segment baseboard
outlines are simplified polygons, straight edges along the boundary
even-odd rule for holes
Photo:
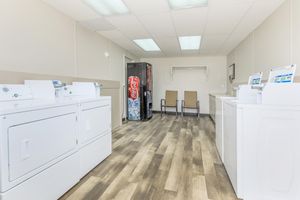
[[[122,124],[125,124],[129,121],[135,121],[140,122],[144,122],[148,121],[152,119],[152,115],[150,118],[142,120],[129,120],[126,118],[122,118]]]
[[[192,113],[184,112],[184,116],[193,116],[197,117],[197,114],[196,113]],[[207,114],[201,113],[198,115],[201,117],[208,117],[211,115]],[[176,115],[176,112],[171,111],[167,111],[166,114],[171,115]],[[160,111],[151,111],[156,114],[160,114],[162,112]],[[181,112],[178,112],[179,117],[181,114]],[[164,112],[163,113],[164,115]]]

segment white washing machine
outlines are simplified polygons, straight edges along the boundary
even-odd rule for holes
[[[300,137],[299,133],[300,127],[300,84],[289,84],[267,83],[257,95],[261,99],[251,103],[249,101],[243,102],[228,100],[224,101],[224,164],[227,172],[238,197],[247,200],[291,200],[300,199],[300,144],[299,146]],[[252,97],[248,99],[256,99]]]
[[[28,199],[33,200],[52,200],[57,199],[79,181],[78,171],[79,171],[78,163],[76,127],[76,114],[77,108],[74,102],[67,101],[59,103],[52,100],[46,100],[34,99],[30,89],[23,85],[0,85],[0,150],[0,200],[7,200]]]
[[[240,129],[242,117],[241,110],[240,108],[244,105],[250,104],[254,104],[254,105],[258,103],[258,98],[260,91],[256,89],[252,89],[252,85],[239,85],[237,92],[237,98],[231,98],[223,99],[223,146],[223,162],[236,194],[239,198],[243,198],[243,183],[242,185],[243,175],[242,168],[243,162],[241,162],[243,155],[242,149],[243,143],[239,142],[242,135],[241,129]]]
[[[238,139],[240,154],[239,162],[243,176],[241,182],[243,186],[243,196],[244,200],[293,200],[300,199],[300,137],[299,131],[300,129],[300,105],[296,106],[253,105],[245,105],[239,108],[241,114],[240,127],[242,135]]]
[[[100,96],[99,88],[97,84],[90,82],[75,82],[71,85],[65,86],[61,88],[60,95],[59,99],[70,99],[77,102],[78,108],[78,114],[79,130],[78,134],[80,161],[80,177],[84,176],[112,153],[112,141],[111,118],[111,97],[107,96]]]
[[[224,101],[227,100],[233,100],[237,97],[227,96],[220,96],[216,97],[216,113],[215,122],[216,132],[216,136],[215,140],[218,152],[222,161],[224,162],[224,107]]]
[[[237,100],[225,100],[224,103],[223,108],[224,116],[223,120],[224,124],[223,140],[224,138],[223,144],[223,148],[224,152],[223,157],[224,158],[223,162],[226,169],[228,175],[231,181],[233,187],[236,193],[239,198],[243,198],[242,193],[242,185],[241,185],[239,180],[237,179],[240,178],[240,180],[242,175],[241,175],[238,164],[238,158],[240,151],[237,146],[238,144],[237,140],[238,135],[237,126],[239,123],[239,119],[237,109]]]
[[[268,83],[264,88],[261,95],[262,100],[260,105],[244,105],[237,108],[240,110],[240,132],[242,136],[239,141],[242,145],[242,160],[243,180],[242,180],[244,191],[244,200],[291,200],[300,199],[300,142],[300,136],[299,132],[300,128],[300,84],[276,84]]]

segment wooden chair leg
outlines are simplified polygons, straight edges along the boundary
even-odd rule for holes
[[[162,104],[161,107],[161,113],[160,111],[161,114],[161,118],[162,116]]]
[[[184,114],[184,107],[182,107],[181,111],[181,115],[183,118]]]

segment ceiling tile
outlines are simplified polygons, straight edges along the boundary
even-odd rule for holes
[[[155,38],[155,42],[156,41],[158,45],[164,53],[164,54],[169,55],[171,54],[172,56],[173,54],[180,55],[181,53],[181,52],[179,44],[177,37],[159,37]]]
[[[174,10],[170,10],[167,0],[123,0],[129,9],[131,14],[127,15],[104,17],[100,16],[90,8],[81,0],[41,0],[74,19],[89,29],[95,31],[134,54],[146,57],[178,56],[195,55],[221,54],[226,54],[239,44],[244,39],[276,9],[285,0],[209,0],[208,7],[201,7],[188,9]],[[193,35],[202,35],[202,42],[200,51],[181,51],[179,45],[177,36],[191,36]],[[151,38],[152,36],[162,50],[162,52],[154,53],[149,53],[145,52],[134,44],[132,39]]]
[[[119,30],[128,37],[132,39],[145,38],[149,37],[149,34],[135,16],[131,15],[124,15],[122,16],[106,17],[107,20]]]
[[[256,1],[274,1],[272,0],[209,0],[209,7],[213,7],[217,6],[221,7],[226,6],[238,5],[239,3],[239,5],[252,3]]]
[[[90,20],[82,21],[78,22],[87,28],[90,29],[94,31],[101,31],[112,30],[116,28],[103,18],[99,18]]]
[[[128,7],[131,13],[139,15],[142,14],[156,13],[169,11],[169,6],[167,2],[167,0],[124,0],[125,3]]]
[[[148,15],[138,16],[139,19],[144,26],[150,34],[156,37],[167,37],[176,36],[175,28],[174,28],[171,16],[170,17],[170,13],[157,13],[159,14],[154,14]]]
[[[251,7],[252,3],[240,3],[236,4],[228,4],[224,5],[222,4],[214,6],[211,7],[209,11],[208,16],[207,24],[205,32],[206,35],[224,35],[232,33],[236,26],[237,26],[249,9]]]
[[[81,0],[41,0],[49,4],[62,12],[76,20],[80,21],[98,18],[100,16],[90,8],[84,4]]]
[[[221,48],[220,51],[224,53],[230,53],[230,51],[234,48],[244,39],[260,25],[270,14],[271,13],[273,13],[276,8],[281,5],[284,0],[262,0],[258,1],[255,1],[255,2],[251,8],[247,13],[231,35]]]
[[[217,55],[216,52],[217,54],[217,50],[215,49],[201,49],[200,52],[201,55]]]
[[[123,48],[131,52],[140,53],[138,54],[143,54],[144,52],[143,50],[136,45],[135,46],[134,42],[128,39],[124,39],[120,40],[116,39],[112,41],[117,44]]]
[[[107,38],[113,40],[121,40],[126,39],[124,40],[128,39],[118,30],[110,30],[106,31],[97,31],[98,33]]]
[[[179,36],[190,35],[198,35],[203,33],[206,23],[208,8],[206,7],[200,7],[202,8],[187,9],[172,11],[172,15],[176,31]]]
[[[188,51],[182,51],[181,55],[182,54],[184,56],[196,56],[200,55],[200,50],[192,50]]]
[[[230,35],[205,35],[202,37],[201,48],[199,49],[204,50],[218,50],[224,43],[229,36]]]

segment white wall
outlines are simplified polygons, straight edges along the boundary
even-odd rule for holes
[[[0,22],[1,31],[0,32],[0,69],[5,70],[23,72],[31,72],[35,73],[72,76],[110,80],[121,81],[124,75],[123,56],[125,55],[136,58],[120,47],[96,33],[86,29],[77,24],[75,21],[39,0],[1,0],[0,13],[1,13]],[[105,57],[103,52],[108,52],[110,57]]]
[[[20,72],[66,76],[97,79],[119,81],[122,85],[125,75],[124,55],[136,60],[138,59],[111,41],[101,36],[95,32],[88,30],[82,27],[73,20],[48,5],[40,0],[1,0],[0,9],[0,70]],[[123,105],[123,87],[118,88],[114,88],[112,92],[117,98],[116,103],[120,106],[114,106],[113,112],[113,121],[119,121],[118,126],[122,122],[121,113]],[[109,57],[104,56],[105,51],[109,53]]]
[[[286,0],[269,18],[254,31],[230,53],[227,58],[228,62],[227,65],[236,64],[236,78],[235,83],[239,83],[246,82],[250,74],[257,72],[264,72],[264,79],[266,80],[271,67],[278,66],[283,66],[291,64],[298,64],[300,68],[300,0]],[[296,75],[300,76],[300,70],[298,70]],[[231,90],[230,86],[228,89]]]
[[[209,113],[209,93],[224,93],[226,90],[226,56],[217,56],[215,57],[183,57],[161,58],[144,58],[140,60],[151,63],[153,66],[153,87],[154,85],[153,102],[154,110],[159,111],[160,109],[160,99],[165,98],[165,90],[178,90],[179,94],[179,100],[183,100],[184,92],[186,90],[192,90],[198,91],[198,99],[200,100],[201,112],[206,114]],[[181,66],[185,67],[192,66],[208,66],[208,72],[207,77],[204,71],[190,71],[186,70],[182,71],[176,71],[172,80],[171,71],[172,66]],[[181,108],[179,105],[179,110]]]
[[[55,11],[51,8],[40,1],[36,0],[1,0],[0,13],[1,13],[0,22],[1,31],[0,32],[0,69],[5,70],[27,72],[33,72],[49,74],[58,73],[61,75],[75,75],[74,44],[74,22],[70,19]]]

